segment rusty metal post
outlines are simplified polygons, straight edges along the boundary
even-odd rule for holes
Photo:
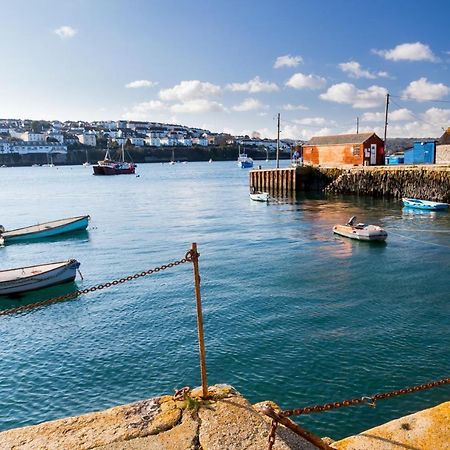
[[[202,388],[202,398],[208,398],[208,390],[206,369],[205,356],[205,351],[203,327],[203,321],[201,297],[200,286],[200,279],[198,259],[200,255],[197,251],[197,244],[192,242],[192,247],[190,252],[193,264],[195,287],[197,315],[197,323],[200,358],[200,364]]]
[[[333,450],[333,448],[326,443],[319,437],[313,433],[303,428],[288,418],[282,416],[275,411],[272,407],[268,405],[261,406],[261,411],[268,416],[277,422],[282,424],[293,431],[312,444],[317,448],[321,450]]]

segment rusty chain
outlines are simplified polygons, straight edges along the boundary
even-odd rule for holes
[[[288,417],[305,414],[321,412],[344,407],[352,406],[364,403],[366,403],[373,407],[375,406],[377,401],[402,395],[421,391],[448,384],[450,384],[450,377],[434,381],[405,388],[377,394],[370,396],[365,396],[358,398],[328,403],[321,405],[317,405],[282,411],[280,415],[284,417]]]
[[[277,421],[273,419],[272,421],[271,428],[268,439],[268,450],[272,450],[274,444],[276,439],[276,432],[278,425],[278,421]]]
[[[261,411],[268,416],[272,418],[272,424],[268,440],[268,450],[272,450],[276,437],[276,430],[278,425],[278,421],[284,422],[288,417],[306,414],[321,412],[344,407],[352,406],[365,403],[372,407],[376,407],[376,401],[430,389],[436,387],[450,384],[450,377],[409,387],[368,396],[323,404],[282,411],[277,413],[270,407],[262,408]],[[308,440],[314,444],[312,440],[308,438],[308,434],[314,438],[313,434],[303,429],[296,430],[289,426],[295,432]],[[331,448],[319,438],[319,442],[315,444],[319,448]]]
[[[0,311],[0,316],[10,315],[60,302],[78,297],[78,296],[101,290],[115,286],[143,277],[169,269],[188,262],[192,262],[199,257],[199,253],[189,250],[182,259],[147,270],[140,272],[108,282],[99,284],[92,287],[74,291],[66,294],[41,301],[21,306]]]

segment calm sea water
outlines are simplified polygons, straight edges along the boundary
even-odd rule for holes
[[[76,287],[83,288],[182,258],[194,240],[199,246],[209,383],[230,383],[253,402],[270,399],[288,408],[356,397],[450,376],[450,213],[406,212],[398,202],[354,197],[301,196],[265,205],[248,200],[248,173],[229,162],[168,165],[139,165],[140,176],[92,177],[90,167],[0,169],[1,223],[10,228],[86,213],[93,217],[88,232],[46,242],[16,244],[0,248],[1,269],[77,257],[85,280],[77,279]],[[71,301],[0,319],[0,430],[105,408],[166,393],[186,385],[200,385],[192,269],[189,264]],[[300,418],[302,424],[319,434],[338,438],[450,399],[450,387],[440,388],[380,402],[375,410],[364,405]],[[344,222],[353,215],[366,222],[382,224],[390,232],[386,245],[374,245],[332,236],[332,225]],[[76,286],[67,284],[16,300],[1,300],[0,309],[68,292]]]

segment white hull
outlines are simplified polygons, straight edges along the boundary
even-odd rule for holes
[[[268,202],[269,200],[269,193],[265,192],[260,192],[256,193],[249,193],[251,200],[255,201],[264,202]]]
[[[17,294],[71,281],[75,279],[76,275],[76,271],[81,264],[75,260],[68,260],[62,262],[39,265],[21,268],[4,270],[0,271],[0,295],[6,295]]]
[[[360,227],[354,227],[347,225],[337,225],[333,227],[333,232],[341,236],[357,240],[366,241],[382,241],[386,240],[387,236],[387,232],[379,226],[371,225],[364,226]]]

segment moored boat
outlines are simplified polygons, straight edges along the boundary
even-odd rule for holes
[[[251,199],[251,200],[255,201],[264,202],[268,202],[269,200],[269,193],[265,192],[256,191],[249,194]]]
[[[238,152],[238,157],[237,161],[238,167],[243,168],[252,168],[254,163],[252,158],[250,157],[245,153],[241,153],[240,149],[240,145],[239,147]]]
[[[346,237],[353,239],[367,241],[382,241],[386,240],[387,236],[387,232],[382,228],[376,225],[366,225],[362,223],[354,224],[355,218],[357,217],[353,216],[346,225],[335,225],[333,228],[333,232],[341,236]]]
[[[87,228],[90,216],[88,215],[84,215],[52,221],[21,228],[10,230],[6,230],[0,225],[0,244],[4,244],[34,239],[38,239],[50,237],[57,235],[83,230]]]
[[[62,262],[56,262],[32,266],[4,270],[0,270],[0,295],[5,295],[18,294],[72,281],[76,278],[76,272],[80,265],[78,261],[74,259],[70,259]]]
[[[428,201],[419,199],[409,198],[404,198],[402,199],[404,206],[412,208],[427,210],[440,210],[445,209],[449,207],[448,203]]]
[[[130,174],[134,174],[136,166],[134,163],[130,163],[125,161],[124,153],[124,149],[122,145],[122,161],[113,161],[110,156],[108,149],[105,155],[105,159],[101,161],[98,161],[97,165],[93,165],[93,171],[94,175],[111,175]]]

